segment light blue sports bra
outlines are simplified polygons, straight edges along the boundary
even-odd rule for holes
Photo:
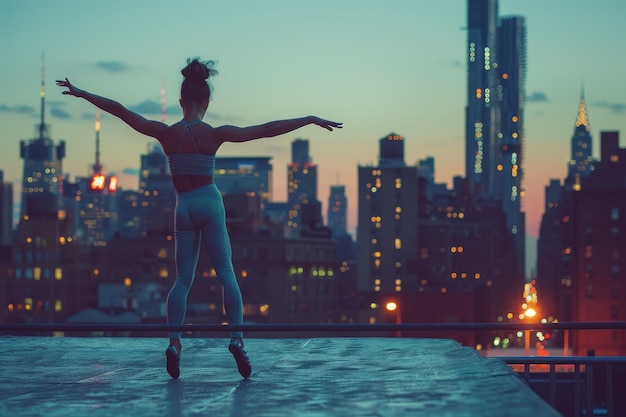
[[[193,126],[202,121],[198,120],[191,123],[181,120],[181,122],[185,127],[185,132],[180,139],[177,153],[168,155],[168,159],[171,175],[200,175],[213,177],[215,168],[215,155],[202,154],[198,152],[192,129]],[[186,136],[189,136],[195,149],[195,153],[181,153],[180,148]]]

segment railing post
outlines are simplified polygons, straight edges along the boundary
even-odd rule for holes
[[[613,382],[612,373],[613,371],[611,363],[606,364],[606,369],[607,403],[608,417],[614,417],[613,408],[613,397],[612,392],[613,394],[612,380]]]
[[[587,402],[586,406],[587,416],[593,415],[593,367],[589,363],[586,367],[586,402]]]
[[[581,403],[580,399],[581,395],[581,389],[580,391],[581,381],[580,364],[576,362],[575,367],[575,375],[574,398],[574,411],[576,416],[580,416],[581,407]]]
[[[549,366],[550,372],[550,404],[554,407],[556,407],[556,365],[553,361]]]

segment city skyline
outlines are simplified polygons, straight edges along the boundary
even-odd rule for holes
[[[225,144],[217,156],[270,156],[273,167],[273,201],[287,201],[286,184],[291,142],[298,138],[310,139],[310,154],[319,171],[318,197],[324,214],[331,185],[345,185],[348,202],[348,232],[355,234],[357,215],[357,166],[376,165],[378,140],[393,131],[406,137],[406,164],[413,165],[427,157],[435,157],[435,181],[451,183],[453,177],[464,173],[464,119],[466,80],[465,57],[467,0],[429,5],[427,10],[417,2],[398,2],[385,6],[374,2],[338,4],[327,2],[306,5],[277,2],[245,5],[219,4],[205,11],[197,2],[199,13],[157,7],[141,8],[142,2],[124,5],[125,15],[118,15],[119,2],[67,10],[62,4],[30,3],[28,7],[18,3],[7,4],[0,20],[2,38],[15,40],[2,46],[5,57],[0,102],[0,123],[4,140],[0,166],[6,180],[19,190],[23,161],[19,159],[19,141],[35,137],[33,130],[39,119],[39,84],[43,52],[46,78],[46,119],[53,141],[66,140],[67,152],[62,169],[71,178],[88,175],[95,158],[95,107],[61,96],[53,81],[66,76],[79,87],[110,97],[150,118],[160,119],[162,82],[166,91],[166,122],[174,123],[181,115],[177,102],[181,77],[179,72],[188,56],[219,60],[220,75],[212,81],[215,94],[205,121],[214,124],[248,125],[278,119],[314,114],[344,122],[344,130],[330,133],[309,127],[283,137],[243,145]],[[584,91],[593,141],[593,157],[598,157],[600,130],[626,131],[626,100],[615,87],[626,58],[617,54],[626,29],[619,23],[626,5],[613,0],[593,5],[583,1],[525,2],[499,1],[499,16],[519,15],[526,18],[528,64],[523,185],[526,193],[521,209],[527,213],[527,234],[536,238],[543,209],[544,189],[552,178],[565,179],[582,85]],[[138,189],[140,156],[155,142],[143,137],[110,116],[102,115],[100,140],[101,160],[106,173],[119,175],[123,188]]]

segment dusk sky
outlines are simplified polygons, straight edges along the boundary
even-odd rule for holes
[[[165,81],[168,124],[182,117],[178,102],[182,69],[188,56],[217,60],[219,75],[213,79],[214,95],[205,121],[213,125],[232,124],[242,126],[312,114],[344,123],[344,129],[330,132],[311,126],[281,137],[242,144],[225,144],[217,155],[272,156],[274,201],[286,201],[286,167],[290,159],[290,143],[297,138],[310,139],[310,153],[319,171],[318,195],[325,208],[331,184],[345,184],[348,196],[349,231],[355,234],[357,214],[357,166],[378,163],[378,139],[393,131],[405,137],[405,163],[412,165],[429,156],[435,157],[436,181],[450,183],[454,175],[464,175],[464,111],[466,104],[466,0],[318,1],[129,1],[109,0],[105,2],[4,0],[0,9],[0,141],[0,169],[18,191],[23,162],[19,157],[19,140],[31,139],[40,116],[39,90],[42,53],[45,57],[46,117],[53,141],[66,140],[67,150],[63,171],[72,179],[89,174],[95,151],[95,108],[85,101],[62,95],[54,80],[68,77],[76,86],[116,100],[150,118],[160,119],[161,83]],[[624,51],[626,4],[623,0],[584,1],[580,0],[499,0],[499,15],[521,15],[527,19],[527,74],[526,87],[523,209],[527,214],[527,234],[537,238],[544,202],[544,188],[552,178],[564,179],[582,84],[588,111],[595,156],[599,155],[599,132],[614,129],[626,136],[626,90],[623,74],[626,63]],[[137,189],[140,155],[156,142],[135,132],[113,117],[102,115],[101,160],[107,173],[120,175],[123,188]]]

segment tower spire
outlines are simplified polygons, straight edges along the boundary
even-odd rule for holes
[[[40,123],[38,127],[38,131],[39,135],[38,136],[39,140],[44,140],[47,135],[47,131],[45,123],[45,56],[42,51],[41,73],[40,96],[41,104],[41,108]]]
[[[575,126],[577,127],[584,126],[586,131],[590,131],[586,108],[584,96],[584,88],[585,87],[581,86],[581,97],[579,103],[578,111]]]
[[[102,170],[102,166],[100,162],[100,148],[99,150],[100,144],[100,115],[99,111],[96,112],[95,131],[96,134],[95,139],[95,162],[93,166],[93,170],[94,174],[100,174]]]
[[[164,71],[162,74],[161,96],[161,120],[164,124],[165,123],[166,103],[166,94],[164,76]]]

